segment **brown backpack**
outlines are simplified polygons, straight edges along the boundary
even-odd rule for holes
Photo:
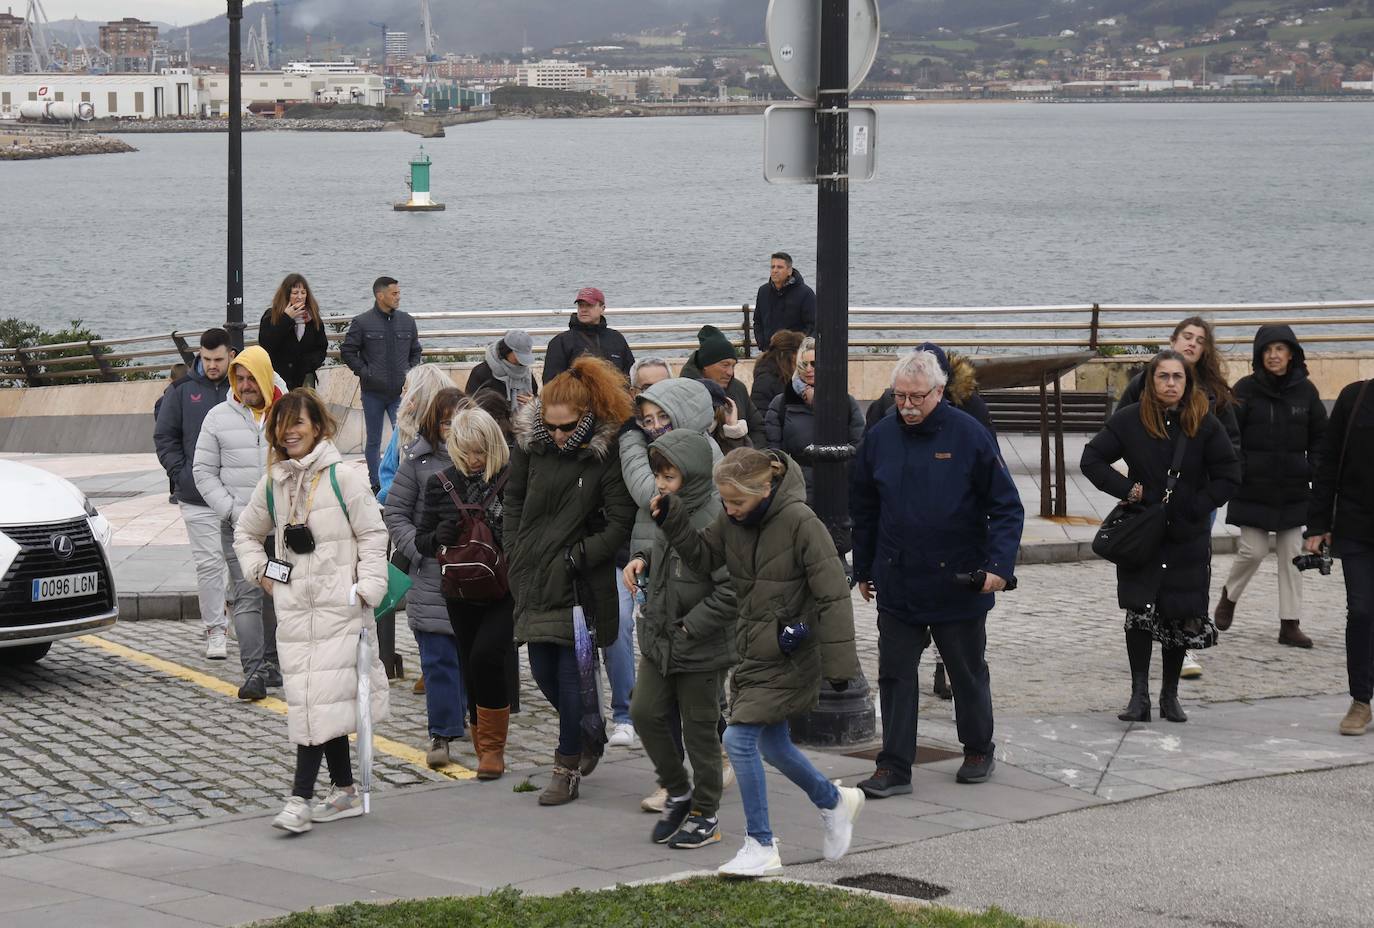
[[[459,511],[459,539],[455,544],[439,547],[437,554],[442,579],[441,588],[444,598],[477,603],[487,603],[502,600],[509,591],[508,568],[506,556],[487,521],[486,509],[504,487],[509,472],[501,475],[483,500],[477,504],[464,503],[459,497],[454,486],[441,471],[439,480]]]

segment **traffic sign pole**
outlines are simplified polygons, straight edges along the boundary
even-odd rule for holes
[[[241,57],[240,31],[243,12],[243,0],[227,0],[227,17],[229,28],[229,104],[226,275],[226,327],[235,351],[243,351],[245,324],[244,320],[243,291],[242,176]]]
[[[836,539],[852,536],[848,507],[847,463],[855,455],[849,434],[848,367],[848,254],[849,129],[848,106],[849,62],[849,0],[820,0],[820,63],[816,113],[818,130],[817,175],[817,345],[814,407],[817,431],[816,443],[805,450],[814,470],[816,512]],[[823,684],[818,708],[793,722],[798,739],[813,744],[846,744],[867,740],[874,735],[875,717],[866,680],[861,672],[840,691]]]

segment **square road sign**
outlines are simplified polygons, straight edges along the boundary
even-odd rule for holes
[[[816,108],[810,103],[788,103],[769,106],[765,112],[764,177],[770,184],[812,184],[817,182],[818,138]],[[870,181],[874,176],[877,138],[877,110],[870,106],[850,106],[849,111],[849,181],[854,182]]]

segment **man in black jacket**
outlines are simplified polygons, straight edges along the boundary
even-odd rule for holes
[[[754,310],[754,332],[756,344],[761,351],[767,349],[775,332],[785,329],[801,332],[806,335],[816,335],[816,297],[814,291],[806,285],[800,273],[794,269],[791,256],[783,251],[771,255],[769,281],[758,288]]]
[[[373,284],[374,306],[353,319],[340,349],[340,358],[359,377],[366,432],[365,457],[371,486],[375,494],[380,488],[378,469],[381,446],[383,412],[394,428],[401,394],[407,372],[421,361],[421,346],[414,318],[399,309],[400,293],[398,281],[389,277],[380,277]]]
[[[541,381],[546,384],[559,374],[569,369],[574,361],[583,354],[589,353],[605,359],[628,376],[635,358],[622,334],[609,327],[604,318],[605,298],[601,290],[594,287],[585,287],[579,290],[575,299],[576,313],[570,318],[568,330],[554,337],[547,347]]]
[[[212,327],[201,335],[199,353],[191,372],[167,391],[162,398],[155,428],[155,447],[160,463],[176,487],[176,494],[196,567],[201,616],[206,636],[206,658],[212,660],[223,660],[227,657],[226,571],[221,542],[221,518],[205,501],[195,484],[192,468],[202,424],[210,409],[226,400],[230,392],[228,369],[234,354],[227,331]]]
[[[1318,452],[1312,495],[1307,518],[1305,550],[1314,554],[1327,544],[1342,562],[1347,595],[1347,618],[1346,641],[1348,678],[1352,704],[1338,727],[1342,735],[1364,735],[1371,721],[1371,698],[1374,694],[1374,390],[1369,389],[1371,380],[1346,385],[1336,401]]]

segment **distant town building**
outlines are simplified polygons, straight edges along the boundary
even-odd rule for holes
[[[517,85],[546,89],[569,90],[573,82],[587,79],[590,75],[589,69],[584,65],[558,59],[545,59],[538,62],[521,64],[517,69],[516,80]]]
[[[404,32],[388,31],[386,35],[385,52],[387,57],[391,59],[405,58],[409,55],[408,42],[408,33]]]
[[[269,113],[300,103],[381,106],[385,100],[385,83],[381,75],[363,70],[350,61],[327,62],[291,62],[281,71],[250,72],[242,74],[241,93],[243,105],[254,112]],[[201,111],[208,116],[228,115],[229,78],[227,74],[214,72],[197,74]]]
[[[10,67],[10,60],[12,55],[19,53],[24,45],[24,19],[13,15],[12,10],[0,14],[0,68],[5,73],[12,73]]]
[[[121,20],[108,22],[99,27],[99,46],[112,58],[112,69],[116,71],[149,70],[154,48],[159,36],[159,29],[150,23],[130,16]]]

